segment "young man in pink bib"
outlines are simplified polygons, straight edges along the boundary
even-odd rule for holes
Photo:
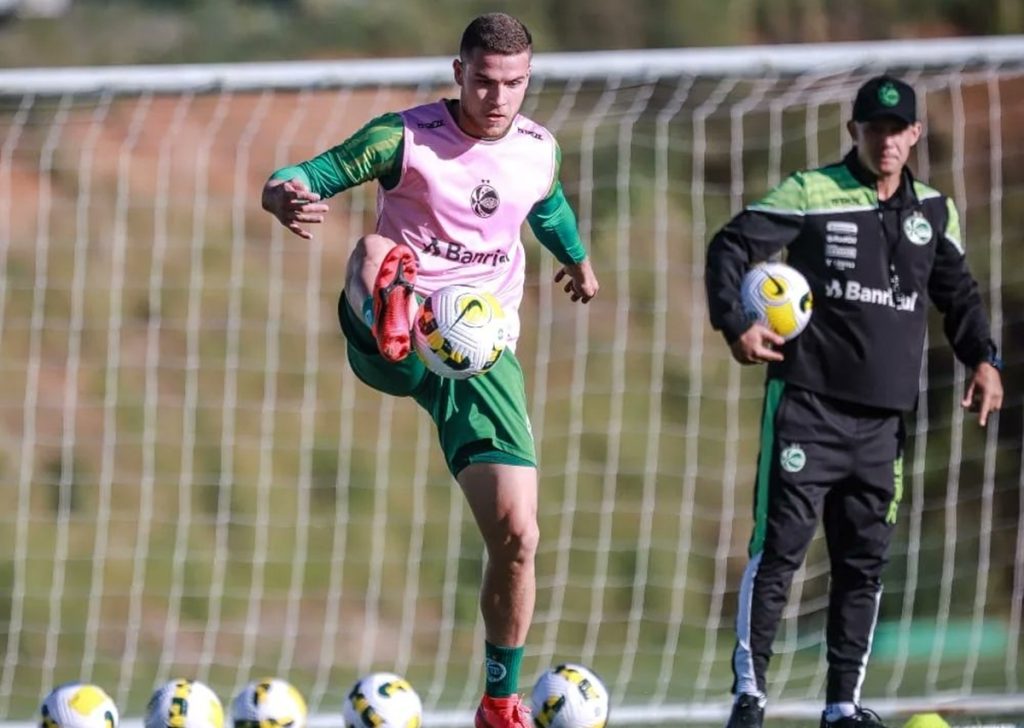
[[[347,339],[349,364],[360,380],[387,394],[413,397],[434,419],[447,465],[464,492],[485,542],[489,558],[481,590],[481,607],[486,629],[486,686],[475,720],[477,728],[530,728],[529,714],[517,695],[519,668],[535,602],[534,560],[538,542],[536,458],[528,419],[522,371],[514,353],[525,274],[525,252],[519,235],[524,220],[562,265],[555,278],[574,301],[588,302],[600,287],[579,237],[575,218],[559,183],[560,150],[553,136],[543,127],[519,114],[529,80],[533,41],[522,22],[501,12],[476,17],[465,30],[453,69],[460,96],[375,118],[346,141],[311,160],[276,171],[263,188],[262,206],[299,237],[312,237],[303,225],[321,222],[328,208],[321,200],[372,179],[379,181],[377,230],[359,240],[351,255],[339,308],[340,325]],[[465,380],[445,379],[429,372],[411,351],[410,327],[417,299],[456,282],[487,290],[496,296],[512,321],[510,347],[487,374]]]

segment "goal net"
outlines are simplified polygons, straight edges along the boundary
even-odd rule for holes
[[[127,716],[139,716],[155,684],[179,675],[207,681],[227,702],[245,681],[270,674],[287,678],[307,696],[317,722],[334,725],[347,688],[363,673],[381,669],[406,675],[424,699],[430,726],[467,724],[483,685],[478,591],[484,550],[461,494],[443,466],[428,417],[410,401],[378,396],[351,375],[335,313],[347,253],[374,221],[374,188],[368,185],[338,197],[312,242],[293,237],[259,209],[259,188],[272,170],[331,147],[373,116],[454,93],[449,59],[0,71],[0,672],[0,720],[28,721],[51,686],[74,678],[102,684]],[[1007,365],[1008,407],[983,431],[959,406],[966,379],[933,319],[917,410],[910,416],[906,482],[864,694],[868,706],[895,711],[950,707],[976,712],[1023,712],[1024,480],[1019,383],[1024,354],[1024,38],[736,49],[537,55],[525,111],[558,135],[564,152],[563,179],[603,288],[588,307],[572,306],[552,283],[553,259],[531,238],[520,347],[541,466],[537,608],[523,669],[524,690],[545,667],[565,660],[587,663],[607,682],[619,725],[721,719],[728,711],[733,621],[750,530],[763,369],[738,367],[707,322],[702,279],[706,241],[719,225],[794,169],[835,161],[850,147],[845,125],[858,84],[884,70],[899,73],[917,87],[927,131],[911,161],[918,176],[951,195],[960,209],[969,261],[981,285]],[[794,583],[768,679],[774,715],[814,716],[823,702],[827,554],[819,536]]]

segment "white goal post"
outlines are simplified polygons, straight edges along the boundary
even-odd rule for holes
[[[374,190],[369,185],[340,195],[311,243],[291,236],[259,209],[259,189],[271,170],[328,149],[373,116],[452,93],[450,58],[0,71],[0,494],[0,723],[27,725],[49,688],[74,678],[99,683],[134,720],[157,682],[181,675],[207,681],[227,702],[246,680],[272,673],[290,680],[308,697],[315,725],[337,725],[345,690],[363,673],[381,669],[407,675],[424,700],[427,726],[468,725],[482,687],[482,627],[476,606],[483,546],[439,455],[430,421],[411,401],[379,397],[350,374],[335,313],[345,259],[354,241],[374,224]],[[850,145],[844,126],[858,84],[882,70],[898,73],[917,86],[926,133],[911,162],[919,176],[956,199],[969,255],[1007,362],[1008,406],[984,431],[958,405],[965,379],[937,325],[932,326],[918,409],[908,419],[907,478],[864,695],[866,704],[887,715],[943,708],[965,716],[1024,714],[1024,473],[1020,397],[1011,393],[1024,365],[1024,36],[999,38],[537,55],[524,112],[551,128],[562,144],[563,180],[603,286],[588,308],[569,305],[551,283],[554,261],[531,239],[520,348],[542,473],[537,608],[524,663],[523,690],[547,665],[583,661],[609,684],[615,725],[719,721],[728,713],[733,619],[750,529],[763,371],[738,367],[707,323],[703,284],[704,248],[714,229],[792,170],[837,160]],[[768,677],[773,716],[815,717],[823,701],[827,555],[818,537],[795,581]]]

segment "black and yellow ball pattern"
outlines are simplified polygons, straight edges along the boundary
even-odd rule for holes
[[[540,728],[604,728],[607,724],[609,708],[609,696],[607,690],[596,674],[584,666],[576,664],[561,664],[542,674],[534,686],[531,697],[534,724]]]
[[[750,320],[761,323],[788,341],[803,331],[809,322],[813,309],[813,296],[806,278],[794,268],[781,262],[769,262],[754,266],[745,276],[741,288],[741,295],[744,311]]]
[[[490,293],[466,286],[456,285],[440,289],[426,298],[418,311],[413,328],[413,338],[417,354],[431,371],[444,377],[463,379],[483,373],[492,368],[506,348],[508,330],[504,312],[498,300]]]
[[[410,683],[401,677],[392,673],[373,673],[362,678],[355,683],[347,695],[342,711],[346,728],[420,728],[422,720],[422,705],[418,695]]]

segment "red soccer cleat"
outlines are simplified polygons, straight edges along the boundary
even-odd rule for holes
[[[409,301],[414,292],[414,285],[417,273],[417,259],[412,249],[402,243],[390,250],[381,264],[374,285],[373,295],[374,307],[374,319],[372,330],[382,357],[391,362],[399,362],[411,352],[411,323],[409,319]]]
[[[528,707],[523,704],[519,696],[514,694],[508,697],[496,698],[484,695],[475,716],[475,728],[533,728]]]

